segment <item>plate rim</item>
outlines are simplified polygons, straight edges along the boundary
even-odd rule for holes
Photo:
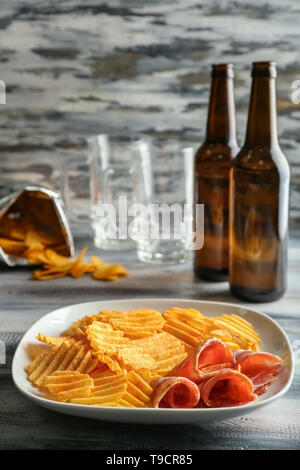
[[[230,414],[230,410],[238,410],[247,412],[269,403],[285,394],[290,387],[294,377],[295,369],[295,363],[293,351],[289,338],[283,328],[273,319],[268,315],[247,305],[237,304],[230,302],[176,298],[154,297],[156,298],[142,297],[140,298],[107,299],[85,302],[81,302],[74,304],[69,304],[51,311],[42,316],[28,328],[20,340],[14,354],[11,368],[13,383],[21,393],[30,399],[45,407],[50,403],[54,405],[51,409],[58,408],[55,411],[82,409],[108,411],[115,413],[125,412],[133,415],[142,413],[159,413],[162,415],[176,415],[185,413],[190,414],[194,413],[195,417],[212,414],[220,412]],[[23,387],[16,376],[16,365],[23,346],[23,342],[40,321],[45,320],[47,316],[51,316],[69,308],[102,303],[117,302],[123,302],[159,302],[163,301],[168,302],[189,302],[206,304],[223,306],[246,309],[257,315],[265,318],[272,323],[280,331],[284,338],[288,349],[291,360],[289,378],[283,388],[273,396],[269,397],[264,400],[252,402],[242,405],[231,407],[203,408],[178,408],[174,409],[162,408],[140,408],[114,407],[66,403],[48,399],[34,394]]]

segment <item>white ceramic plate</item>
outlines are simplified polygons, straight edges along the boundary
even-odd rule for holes
[[[58,412],[95,419],[118,422],[159,424],[188,423],[225,419],[244,414],[264,405],[281,396],[287,391],[292,381],[294,370],[293,352],[287,336],[277,323],[264,314],[252,309],[228,303],[174,299],[139,299],[127,300],[99,301],[68,306],[54,311],[44,316],[29,329],[20,342],[14,356],[12,367],[12,374],[15,385],[25,396],[42,406]],[[152,308],[161,312],[173,306],[185,308],[195,308],[208,316],[218,316],[222,314],[238,314],[253,324],[256,331],[260,334],[262,341],[261,350],[280,355],[284,354],[290,363],[288,377],[281,383],[275,387],[270,387],[266,394],[262,395],[259,400],[242,406],[205,409],[157,409],[121,408],[81,405],[51,401],[44,398],[42,394],[27,380],[25,369],[29,362],[26,348],[29,343],[37,343],[36,336],[39,332],[49,335],[58,336],[77,319],[85,315],[92,315],[102,309],[125,310],[140,308]]]

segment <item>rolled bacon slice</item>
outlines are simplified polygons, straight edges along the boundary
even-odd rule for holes
[[[202,382],[198,385],[200,392],[201,401],[208,407],[226,407],[244,405],[257,399],[257,396],[254,392],[254,387],[252,381],[247,376],[236,370],[228,368],[229,369],[222,369],[215,373],[215,375]]]
[[[171,376],[178,376],[185,377],[196,383],[198,383],[214,375],[217,370],[224,368],[233,367],[235,360],[233,353],[222,341],[217,338],[211,338],[202,343],[199,344],[189,356],[176,366],[173,369],[168,375]]]
[[[162,378],[154,379],[150,385],[154,388],[152,396],[153,408],[193,408],[198,404],[200,397],[199,387],[191,381],[183,377],[164,377]]]
[[[249,350],[236,350],[234,354],[236,361],[234,368],[247,376],[253,382],[255,393],[259,395],[263,394],[266,390],[267,386],[275,379],[282,370],[282,361],[280,357],[266,352],[256,352]]]

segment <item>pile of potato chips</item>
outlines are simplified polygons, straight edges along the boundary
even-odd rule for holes
[[[76,259],[65,256],[59,253],[66,247],[61,245],[59,240],[44,231],[40,230],[28,223],[20,225],[7,218],[6,221],[0,228],[0,245],[6,254],[20,258],[24,258],[33,264],[42,264],[44,268],[33,271],[33,279],[40,280],[44,280],[58,278],[70,275],[76,279],[87,273],[91,273],[94,279],[114,281],[120,277],[128,276],[128,271],[119,263],[112,265],[104,263],[100,258],[93,256],[89,261],[85,261],[83,257],[88,248],[84,248]]]
[[[153,390],[150,384],[153,378],[165,376],[179,363],[201,342],[212,337],[218,337],[233,350],[244,349],[259,350],[260,337],[254,330],[252,325],[244,319],[234,314],[211,318],[205,316],[195,309],[184,309],[174,307],[162,313],[151,309],[141,309],[125,311],[102,311],[92,316],[85,316],[74,323],[58,337],[53,337],[39,334],[37,339],[46,345],[35,356],[27,368],[28,379],[34,385],[44,392],[49,399],[79,404],[124,407],[152,407],[151,397]]]
[[[128,276],[128,270],[119,263],[111,265],[105,263],[99,258],[92,255],[90,261],[83,260],[83,258],[88,248],[84,248],[76,259],[69,258],[58,254],[54,251],[50,249],[46,249],[45,251],[38,253],[29,260],[34,264],[43,263],[43,269],[35,270],[33,273],[33,278],[39,280],[53,279],[70,275],[75,278],[78,278],[87,273],[91,273],[94,279],[112,281],[124,276]]]

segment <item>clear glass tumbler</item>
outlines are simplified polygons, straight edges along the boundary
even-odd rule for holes
[[[62,163],[61,176],[61,193],[65,206],[66,213],[70,222],[73,224],[90,224],[90,175],[88,163],[78,159],[71,159],[65,158]]]
[[[128,236],[128,225],[131,221],[128,217],[128,208],[133,202],[134,175],[133,170],[133,147],[132,138],[122,137],[113,137],[105,135],[99,135],[88,138],[88,162],[90,170],[91,219],[94,232],[94,242],[97,247],[106,250],[127,250],[135,247],[135,241]]]
[[[178,142],[164,142],[157,140],[143,139],[135,145],[135,180],[134,193],[136,206],[132,213],[134,217],[130,233],[137,243],[137,253],[140,260],[145,262],[161,264],[177,264],[186,261],[190,254],[189,248],[194,239],[193,228],[194,209],[193,204],[193,182],[194,174],[193,167],[194,153],[192,147],[182,147]]]

